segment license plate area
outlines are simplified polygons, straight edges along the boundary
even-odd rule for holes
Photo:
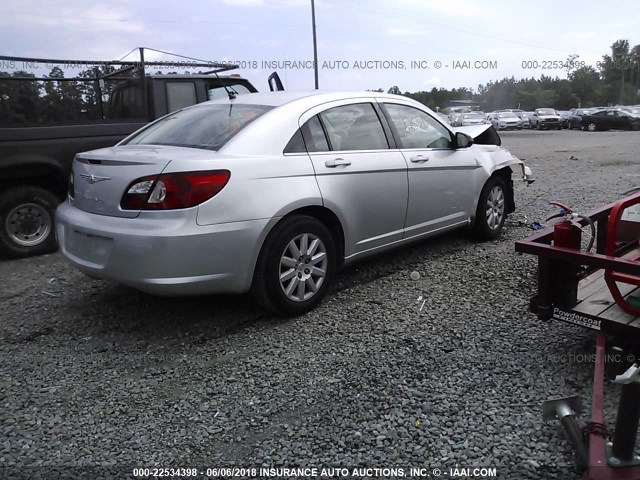
[[[68,229],[66,237],[66,246],[67,252],[78,259],[90,264],[95,267],[101,268],[105,266],[108,260],[112,247],[113,239],[88,233],[73,229]]]

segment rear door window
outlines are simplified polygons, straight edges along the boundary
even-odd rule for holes
[[[372,104],[367,103],[338,106],[321,113],[320,117],[328,136],[331,150],[336,151],[363,150],[377,150],[390,148],[382,125]]]

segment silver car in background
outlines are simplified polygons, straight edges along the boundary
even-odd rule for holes
[[[515,113],[511,112],[493,112],[489,114],[488,119],[494,127],[498,130],[511,130],[522,129],[522,121]]]
[[[481,115],[477,113],[463,113],[458,116],[455,126],[462,126],[483,125],[489,122]]]
[[[531,182],[529,168],[499,145],[500,138],[490,124],[467,128],[466,133],[448,128],[425,106],[405,97],[375,93],[280,93],[245,94],[237,98],[212,101],[174,112],[136,132],[116,146],[76,155],[68,198],[57,210],[57,235],[64,256],[77,268],[92,277],[108,279],[157,295],[188,295],[252,291],[259,304],[277,313],[292,315],[307,312],[322,299],[336,269],[364,257],[457,228],[471,226],[479,238],[498,239],[507,214],[515,210],[512,172]]]

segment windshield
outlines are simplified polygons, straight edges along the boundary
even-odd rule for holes
[[[514,113],[508,112],[503,112],[505,113],[501,113],[497,116],[500,118],[519,118]]]
[[[555,110],[548,108],[544,109],[538,109],[537,111],[538,115],[556,115],[556,114]]]
[[[462,118],[467,119],[481,119],[480,115],[476,114],[466,114],[462,116],[464,117]]]
[[[236,134],[254,120],[274,107],[269,106],[237,104],[210,104],[184,109],[173,113],[145,129],[125,143],[132,145],[167,145],[214,150],[218,150]]]

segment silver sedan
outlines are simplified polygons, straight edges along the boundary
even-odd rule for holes
[[[426,106],[404,97],[377,93],[302,93],[276,92],[213,101],[176,111],[136,132],[115,146],[76,155],[67,200],[56,211],[56,232],[64,256],[81,271],[95,278],[109,279],[157,295],[188,295],[250,291],[266,309],[291,316],[309,311],[322,299],[337,268],[382,251],[461,227],[472,227],[478,238],[498,238],[508,213],[515,211],[512,172],[531,182],[529,168],[499,145],[500,138],[490,125],[451,130]]]

